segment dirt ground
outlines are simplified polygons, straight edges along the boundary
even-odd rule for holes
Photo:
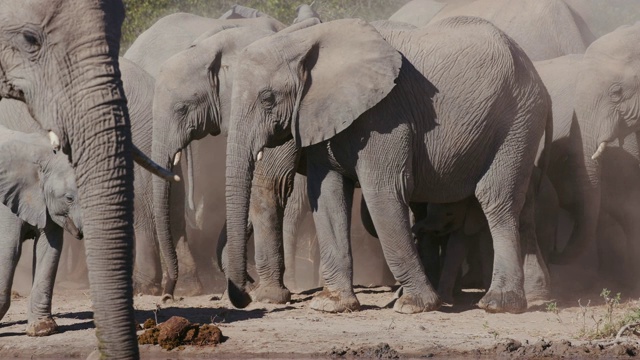
[[[200,347],[188,346],[170,351],[161,350],[159,346],[143,345],[141,351],[143,358],[291,358],[421,358],[425,357],[454,358],[463,356],[472,358],[566,356],[575,358],[598,355],[609,357],[636,355],[638,347],[635,341],[616,345],[606,340],[589,342],[580,338],[585,331],[594,331],[596,321],[606,318],[606,307],[597,293],[581,297],[580,303],[584,305],[591,301],[588,307],[580,307],[576,298],[555,302],[556,307],[545,304],[531,307],[527,313],[517,315],[485,313],[474,306],[482,295],[479,291],[467,291],[457,296],[457,306],[444,306],[438,311],[412,315],[397,314],[391,308],[394,292],[392,287],[366,287],[358,286],[357,295],[363,307],[362,311],[343,314],[320,313],[308,308],[308,302],[316,289],[296,294],[289,305],[253,304],[242,310],[233,309],[227,299],[220,299],[220,294],[180,299],[172,303],[158,305],[159,297],[139,296],[135,298],[136,320],[141,323],[156,316],[160,323],[174,316],[182,316],[192,322],[216,324],[220,328],[226,341],[216,347]],[[86,357],[96,346],[89,296],[87,290],[63,290],[54,295],[54,313],[61,332],[48,337],[38,338],[27,337],[25,333],[28,298],[16,295],[7,314],[0,325],[0,358],[57,358]],[[613,316],[619,316],[640,304],[636,301],[622,298],[621,305],[615,307]]]

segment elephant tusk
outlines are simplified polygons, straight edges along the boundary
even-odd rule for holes
[[[175,154],[173,162],[173,166],[177,166],[179,163],[181,159],[181,155],[182,151],[179,151]]]
[[[257,161],[262,161],[263,157],[263,151],[260,151],[257,156]]]
[[[59,151],[60,149],[60,140],[58,136],[52,131],[48,131],[48,136],[50,140],[52,146],[55,151]]]
[[[593,159],[591,160],[597,160],[604,152],[607,145],[607,143],[602,141],[596,151],[591,158]]]
[[[153,174],[162,178],[165,180],[179,182],[181,178],[170,171],[165,169],[161,166],[152,161],[148,156],[141,151],[134,144],[133,149],[133,158],[135,162],[145,169]]]

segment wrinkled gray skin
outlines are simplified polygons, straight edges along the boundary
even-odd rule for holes
[[[269,36],[275,32],[255,27],[241,27],[229,29],[220,28],[220,32],[200,41],[188,49],[172,57],[163,64],[157,78],[153,111],[154,120],[153,159],[170,167],[175,154],[195,140],[201,139],[208,135],[227,135],[234,69],[232,65],[239,51],[256,40]],[[293,184],[294,168],[297,156],[293,143],[273,150],[273,155],[269,155],[263,166],[259,168],[253,184],[252,219],[256,250],[256,266],[261,282],[253,294],[257,301],[281,303],[289,301],[290,293],[283,284],[284,261],[283,248],[283,225],[284,209]],[[170,237],[168,215],[170,207],[169,199],[170,188],[167,183],[154,181],[154,197],[159,238],[163,241],[164,236]],[[223,230],[218,247],[221,268],[226,269],[224,249],[226,238]],[[293,26],[306,26],[319,22],[313,19]],[[290,222],[288,227],[296,227],[298,223]],[[285,229],[285,233],[293,232]]]
[[[427,204],[426,217],[417,220],[412,230],[418,236],[419,246],[421,253],[424,265],[442,263],[441,267],[430,273],[427,269],[427,275],[438,288],[438,292],[443,301],[453,304],[453,292],[455,283],[463,261],[471,248],[478,248],[478,253],[473,255],[480,256],[484,283],[488,290],[491,279],[493,253],[491,236],[486,219],[476,199],[467,199],[459,202],[446,204]],[[530,184],[535,195],[535,227],[537,243],[530,244],[524,243],[522,248],[525,261],[525,293],[528,302],[548,299],[550,294],[550,284],[548,270],[545,263],[541,268],[534,266],[528,269],[527,257],[536,257],[538,250],[545,262],[555,241],[559,205],[553,186],[546,177],[537,193],[536,190],[540,171],[534,171],[534,177]],[[446,254],[441,260],[438,247],[444,239],[446,246]]]
[[[227,157],[227,228],[229,236],[228,292],[232,303],[238,307],[247,306],[251,299],[246,292],[246,229],[254,170],[261,151],[293,139],[306,151],[309,196],[319,240],[325,289],[310,303],[313,309],[336,312],[359,309],[359,303],[352,289],[352,265],[349,238],[351,200],[355,183],[359,181],[391,271],[406,290],[393,306],[397,312],[412,313],[436,309],[441,302],[425,276],[414,244],[409,217],[409,202],[454,202],[476,194],[489,222],[496,252],[492,286],[478,305],[491,312],[520,312],[526,309],[518,227],[527,229],[526,236],[534,237],[532,216],[520,217],[538,145],[547,123],[551,121],[550,99],[531,63],[514,42],[489,23],[478,18],[460,17],[412,31],[382,30],[383,36],[372,27],[358,20],[339,20],[288,33],[279,33],[255,42],[244,49],[236,62]]]
[[[26,333],[30,336],[45,336],[54,333],[58,328],[51,315],[51,304],[54,282],[63,242],[63,228],[79,239],[82,239],[82,223],[74,172],[65,155],[60,152],[54,153],[47,137],[36,133],[29,134],[10,130],[0,125],[0,201],[7,206],[0,206],[0,222],[2,229],[0,240],[0,254],[2,266],[0,270],[0,320],[6,314],[11,302],[11,290],[16,267],[21,254],[22,242],[28,239],[35,239],[35,253],[33,282],[28,311],[28,323]],[[5,99],[2,103],[12,101]]]
[[[523,49],[532,60],[540,60],[549,59],[569,54],[584,53],[585,49],[595,38],[580,16],[574,12],[561,0],[479,0],[471,1],[467,0],[451,1],[418,0],[410,2],[389,18],[394,21],[404,21],[419,27],[436,22],[444,18],[455,16],[477,16],[490,21],[514,39]]]
[[[640,54],[635,46],[629,45],[640,40],[640,24],[622,27],[600,38],[589,47],[583,57],[576,56],[560,58],[536,64],[538,70],[554,100],[554,138],[548,175],[557,191],[561,206],[573,214],[576,225],[569,241],[561,253],[552,256],[551,262],[565,264],[575,260],[584,254],[587,249],[595,247],[595,235],[600,209],[606,210],[621,224],[628,239],[636,239],[640,233],[636,228],[639,222],[634,219],[636,211],[630,211],[639,198],[633,181],[638,159],[638,132],[640,113],[639,83],[636,74],[640,73]],[[618,195],[614,185],[610,188],[608,182],[623,187],[629,191],[623,195]],[[603,143],[602,152],[597,151]]]
[[[0,97],[17,99],[26,102],[30,112],[46,131],[52,130],[59,136],[62,150],[69,156],[75,172],[82,212],[91,292],[99,351],[105,356],[123,358],[138,356],[133,313],[132,286],[133,214],[133,158],[130,126],[125,96],[120,78],[118,58],[121,25],[124,18],[124,7],[121,0],[102,1],[96,0],[29,0],[25,1],[1,0],[0,5]]]

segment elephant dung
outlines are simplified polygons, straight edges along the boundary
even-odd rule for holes
[[[183,345],[195,345],[199,346],[214,345],[214,346],[222,341],[222,334],[219,328],[213,325],[206,324],[202,325],[195,323],[191,323],[183,317],[174,316],[165,322],[159,325],[150,327],[142,334],[137,338],[140,345],[146,344],[159,345],[166,350],[170,350]],[[151,325],[151,322],[145,320],[145,325]]]

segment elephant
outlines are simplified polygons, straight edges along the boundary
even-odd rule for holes
[[[246,14],[251,9],[235,6],[237,14],[233,16],[233,20],[208,19],[194,15],[181,13],[170,15],[160,20],[149,29],[139,36],[124,56],[138,64],[152,75],[157,77],[160,66],[170,57],[180,51],[188,48],[191,44],[195,44],[223,29],[234,27],[248,27],[270,31],[276,31],[281,29],[285,26],[270,17],[263,16],[256,18],[240,18],[239,15]],[[168,218],[168,202],[176,203],[175,198],[178,194],[168,191],[168,186],[165,193],[168,200],[163,200],[167,205],[166,210],[161,217],[155,217],[156,226],[162,226],[156,231],[162,255],[168,267],[165,277],[163,293],[166,299],[172,296],[178,273],[177,259],[174,242],[169,231],[169,223],[174,228],[181,228]],[[208,145],[200,145],[206,153],[213,151],[214,144]],[[288,295],[283,295],[280,300],[271,300],[279,302],[288,301]],[[186,234],[190,230],[184,228],[175,233]],[[186,250],[183,254],[185,258],[193,259]],[[308,15],[301,13],[298,17],[303,20]],[[187,241],[178,241],[178,247],[181,243],[186,245]],[[197,275],[192,275],[192,279],[197,279]],[[288,194],[289,189],[285,191],[283,194]],[[283,293],[283,289],[277,293]],[[202,206],[198,206],[201,210]]]
[[[53,152],[48,138],[42,134],[34,133],[30,134],[11,130],[0,125],[0,199],[5,206],[0,206],[0,222],[3,226],[3,236],[0,240],[2,263],[0,270],[0,320],[10,308],[13,279],[16,267],[21,254],[22,243],[28,239],[35,239],[35,247],[33,282],[28,312],[28,322],[26,332],[28,336],[47,336],[57,331],[57,325],[51,314],[51,304],[54,282],[63,242],[63,231],[66,230],[78,239],[82,239],[82,220],[74,172],[66,156],[60,152]]]
[[[153,137],[152,158],[170,168],[176,156],[188,145],[209,135],[227,135],[231,89],[234,73],[231,64],[241,49],[256,40],[271,35],[273,31],[254,26],[245,26],[232,28],[225,25],[219,27],[217,33],[211,28],[208,33],[209,37],[198,40],[193,46],[171,57],[163,63],[157,76],[153,108]],[[293,223],[283,225],[284,209],[293,185],[295,169],[292,168],[298,156],[292,143],[273,150],[272,162],[268,161],[256,171],[260,174],[254,182],[254,210],[252,218],[254,237],[256,245],[256,266],[260,282],[254,293],[255,300],[273,303],[287,303],[290,299],[290,292],[284,285],[283,231],[289,233],[284,227],[298,225]],[[171,187],[167,182],[159,182],[153,179],[153,187],[156,226],[160,244],[172,244],[169,218]],[[226,266],[223,253],[227,234],[223,231],[219,240],[219,264],[224,272]],[[309,18],[282,31],[292,32],[299,28],[319,23],[319,19]],[[178,269],[174,267],[169,269],[174,275]],[[171,248],[164,248],[165,253],[171,253]]]
[[[132,290],[133,210],[133,161],[137,161],[166,179],[179,180],[170,173],[156,166],[132,144],[129,117],[118,64],[119,43],[125,10],[121,0],[104,1],[96,0],[31,0],[19,2],[2,0],[0,4],[0,98],[14,99],[25,102],[32,116],[50,136],[52,148],[61,150],[68,156],[75,173],[82,214],[94,318],[98,340],[98,352],[104,357],[133,358],[139,356],[134,326]]]
[[[436,309],[441,301],[426,278],[413,241],[409,218],[409,203],[455,202],[475,194],[487,218],[493,238],[495,253],[492,286],[478,305],[489,312],[520,312],[526,309],[519,238],[534,237],[531,205],[525,196],[541,137],[552,121],[550,98],[531,62],[515,42],[486,20],[472,17],[455,17],[415,30],[376,29],[360,20],[337,20],[286,33],[278,33],[259,40],[244,48],[236,61],[227,152],[227,173],[228,293],[233,306],[246,307],[252,300],[246,290],[246,231],[254,169],[267,159],[266,150],[292,140],[305,151],[308,193],[318,235],[325,288],[310,303],[312,309],[337,312],[359,309],[352,285],[351,251],[349,245],[349,216],[354,185],[359,182],[390,269],[405,291],[393,306],[397,312],[412,313]]]
[[[470,198],[458,202],[442,204],[428,203],[424,212],[427,214],[416,218],[416,223],[411,229],[418,238],[418,245],[425,267],[430,264],[439,266],[431,271],[425,269],[431,282],[438,287],[438,292],[443,301],[453,304],[453,290],[460,269],[465,257],[475,255],[479,257],[483,283],[488,290],[491,280],[493,252],[491,236],[486,219],[479,204],[476,199]],[[550,295],[550,280],[546,265],[556,237],[559,206],[555,189],[546,176],[540,174],[540,170],[535,167],[530,186],[535,197],[535,211],[534,215],[537,244],[522,244],[523,247],[532,246],[531,253],[539,252],[544,261],[542,273],[528,272],[525,263],[525,293],[528,303],[540,300],[547,300]],[[438,248],[443,239],[445,244],[442,259]],[[477,248],[477,255],[469,252],[473,248]]]
[[[584,261],[592,264],[598,260],[592,258],[596,243],[597,228],[601,211],[614,218],[622,227],[631,247],[640,234],[636,228],[635,209],[640,198],[636,189],[638,156],[638,98],[636,89],[636,76],[640,71],[637,50],[629,44],[640,39],[640,23],[632,26],[624,26],[596,40],[587,50],[584,56],[569,56],[538,63],[536,66],[553,99],[554,117],[554,140],[550,149],[551,155],[548,176],[556,189],[561,206],[571,214],[575,223],[570,239],[561,251],[552,254],[551,262],[557,264],[570,264],[585,256],[592,256]],[[627,253],[631,255],[636,251],[632,249]]]
[[[519,1],[503,0],[464,0],[456,1],[416,0],[409,3],[390,18],[390,20],[408,22],[419,27],[451,16],[477,16],[490,21],[514,39],[524,50],[532,61],[550,59],[569,54],[584,53],[587,47],[595,38],[582,18],[561,0],[523,0]]]
[[[121,29],[125,11],[121,0],[104,1],[96,0],[31,0],[19,2],[2,0],[0,4],[0,98],[13,99],[25,102],[32,116],[48,134],[53,148],[61,150],[67,155],[74,170],[82,214],[92,303],[99,353],[104,357],[134,358],[139,356],[134,326],[132,289],[133,209],[133,161],[168,180],[180,180],[176,176],[154,164],[132,144],[127,101],[122,86],[118,61]]]

